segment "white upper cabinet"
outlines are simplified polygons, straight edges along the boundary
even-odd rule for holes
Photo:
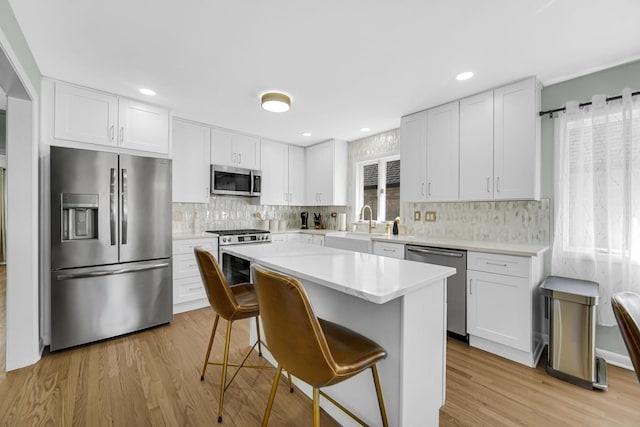
[[[426,169],[427,143],[427,111],[422,111],[401,118],[401,142],[400,146],[401,152],[401,201],[408,202],[424,201],[426,197],[426,181],[427,173]]]
[[[540,171],[541,167],[540,126],[540,119],[538,113],[540,109],[540,91],[536,80],[532,78],[494,90],[494,172],[495,178],[494,195],[496,199],[540,199]]]
[[[427,168],[426,201],[453,201],[458,200],[458,181],[459,177],[458,168],[459,144],[459,103],[456,101],[427,111],[427,156],[426,160]]]
[[[208,203],[210,194],[210,149],[211,131],[210,127],[174,118],[173,123],[172,154],[173,164],[173,202]]]
[[[289,190],[288,204],[294,206],[301,206],[305,204],[305,171],[306,167],[305,150],[303,147],[288,145],[288,192]]]
[[[347,176],[347,145],[346,141],[338,140],[331,140],[305,148],[306,164],[306,204],[310,206],[327,206],[334,205],[343,206],[347,204],[346,196]]]
[[[488,200],[493,199],[493,149],[494,145],[493,112],[493,90],[460,100],[460,200]]]
[[[478,95],[460,101],[460,200],[473,200],[540,199],[540,124],[538,114],[540,103],[540,89],[535,78],[525,80]]]
[[[211,156],[211,163],[217,165],[222,165],[248,169],[260,169],[260,138],[221,129],[213,128],[212,131]]]
[[[459,115],[459,105],[456,101],[445,105],[403,117],[401,123],[401,200],[405,202],[436,201],[453,201],[458,200],[458,175],[459,131],[458,127]]]
[[[261,143],[262,187],[260,203],[266,205],[304,205],[305,177],[305,153],[304,148],[262,138]]]
[[[54,138],[59,139],[109,146],[120,147],[164,154],[169,154],[169,114],[167,110],[157,107],[92,90],[55,82],[54,122]]]
[[[288,204],[289,189],[288,188],[288,145],[262,138],[261,142],[262,186],[261,190],[260,203],[264,205],[284,205]]]

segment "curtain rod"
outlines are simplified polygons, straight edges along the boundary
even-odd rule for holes
[[[551,109],[553,110],[541,111],[539,112],[539,116],[543,116],[547,114],[549,114],[551,118],[553,114],[553,113],[562,112],[566,111],[566,107],[560,107],[562,108]],[[606,102],[612,101],[615,100],[622,99],[622,95],[618,95],[616,96],[608,97],[606,98]],[[588,101],[588,102],[581,103],[579,104],[579,108],[581,108],[585,106],[592,105],[592,101]],[[640,91],[635,91],[637,92],[632,92],[631,96],[635,96],[640,95]]]

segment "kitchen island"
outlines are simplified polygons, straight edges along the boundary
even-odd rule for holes
[[[445,402],[446,345],[446,278],[454,274],[455,270],[451,268],[317,246],[293,243],[273,244],[244,245],[225,247],[224,251],[252,262],[299,279],[307,292],[317,316],[348,327],[376,341],[386,349],[388,357],[378,364],[390,426],[437,426],[439,422],[439,409]],[[381,425],[372,378],[365,372],[345,382],[326,388],[327,393],[341,402],[370,425]],[[354,425],[352,420],[328,402],[322,400],[321,406],[342,425]],[[310,396],[311,388],[297,380],[296,385]]]

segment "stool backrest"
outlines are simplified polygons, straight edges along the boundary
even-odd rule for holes
[[[621,292],[612,296],[611,303],[616,319],[633,365],[638,379],[640,382],[640,295],[632,292]]]
[[[336,375],[336,366],[319,322],[312,309],[311,305],[304,289],[298,280],[254,265],[253,275],[266,341],[272,354],[283,368],[298,378],[315,387],[320,387],[330,382]]]
[[[224,277],[216,260],[210,252],[199,248],[194,248],[194,251],[198,266],[208,299],[212,308],[223,318],[229,320],[238,309],[238,304]]]

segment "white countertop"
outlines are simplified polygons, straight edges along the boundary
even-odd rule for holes
[[[205,232],[187,232],[183,233],[172,233],[172,239],[175,240],[200,239],[209,238],[218,238],[218,235],[216,234]]]
[[[310,281],[363,299],[375,303],[382,304],[455,274],[454,268],[414,262],[380,256],[293,242],[262,245],[242,245],[225,247],[224,251],[297,278]]]

